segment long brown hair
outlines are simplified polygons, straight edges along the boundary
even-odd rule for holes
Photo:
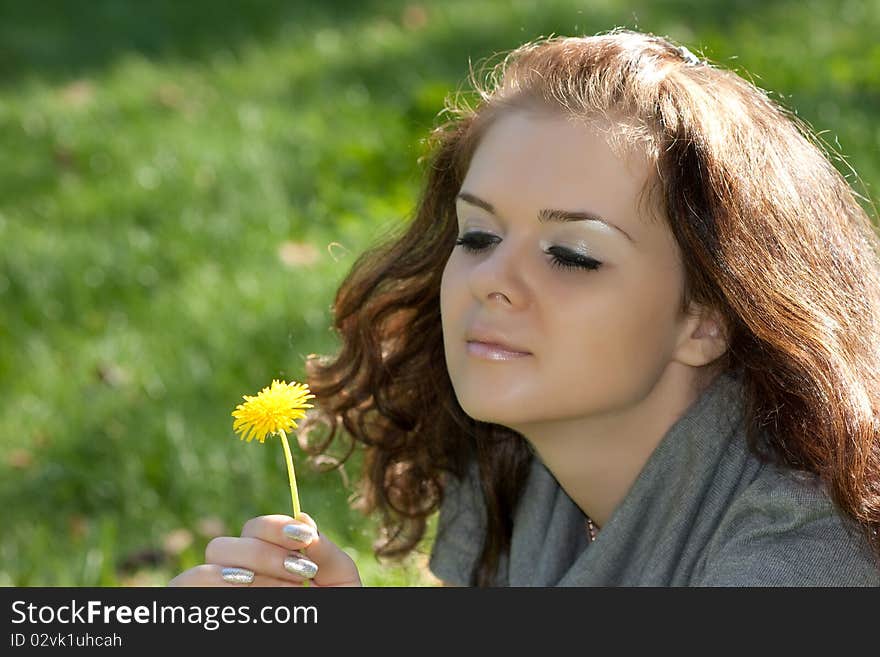
[[[365,447],[361,507],[380,512],[385,535],[375,548],[378,556],[403,556],[423,538],[427,521],[442,500],[446,472],[462,478],[470,458],[477,460],[487,508],[488,529],[473,579],[477,585],[490,585],[501,557],[510,547],[513,513],[528,472],[532,452],[522,436],[504,427],[472,420],[458,405],[445,364],[439,302],[440,278],[458,233],[454,202],[479,139],[500,111],[536,106],[585,118],[615,118],[625,146],[644,148],[656,165],[657,177],[648,187],[680,247],[687,280],[682,309],[693,300],[718,310],[723,319],[729,348],[721,364],[744,382],[749,447],[758,457],[819,475],[835,505],[865,533],[875,554],[880,552],[880,239],[853,191],[826,156],[827,150],[805,123],[738,75],[696,58],[661,37],[619,29],[589,38],[542,38],[515,49],[489,71],[486,84],[470,75],[478,97],[474,108],[459,94],[449,97],[445,111],[451,115],[430,133],[425,182],[413,220],[359,257],[335,295],[335,327],[342,349],[333,357],[311,355],[305,366],[317,407],[301,427],[304,438],[320,425],[329,429],[319,442],[304,445],[318,453],[326,451],[344,427],[350,453],[357,443]]]

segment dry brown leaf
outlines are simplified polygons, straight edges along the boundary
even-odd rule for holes
[[[180,528],[171,531],[163,537],[162,543],[165,551],[169,554],[174,556],[178,555],[188,548],[193,542],[194,538],[192,532],[185,528]]]
[[[317,250],[312,244],[306,243],[300,243],[289,241],[285,241],[279,247],[278,254],[279,258],[284,265],[291,268],[295,267],[311,265],[318,261],[319,255]]]

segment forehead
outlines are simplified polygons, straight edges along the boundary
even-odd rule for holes
[[[618,226],[631,236],[641,250],[669,251],[672,235],[656,196],[649,193],[657,181],[655,164],[651,158],[649,139],[644,131],[628,122],[609,119],[583,119],[552,113],[517,110],[503,114],[490,125],[477,145],[461,188],[492,203],[499,216],[533,219],[543,207],[595,214]]]
[[[470,187],[475,183],[494,184],[502,178],[526,184],[522,191],[535,193],[542,189],[553,193],[557,200],[585,201],[610,184],[615,191],[631,190],[634,197],[644,189],[653,169],[645,149],[632,139],[637,132],[632,126],[600,119],[587,120],[563,115],[520,111],[506,112],[491,124],[478,143],[465,178]]]
[[[533,219],[542,208],[594,213],[619,226],[638,242],[668,238],[669,230],[665,222],[655,220],[662,215],[648,189],[653,183],[655,169],[638,129],[628,123],[600,119],[586,120],[555,113],[537,113],[518,110],[503,114],[489,126],[476,148],[461,188],[492,203],[499,216]]]

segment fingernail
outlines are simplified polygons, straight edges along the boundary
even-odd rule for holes
[[[294,540],[307,544],[314,540],[316,537],[315,529],[311,526],[303,523],[294,523],[283,526],[283,533],[288,537]]]
[[[241,584],[249,584],[253,582],[254,576],[254,572],[243,568],[233,567],[224,567],[221,571],[221,577],[227,582]]]
[[[289,572],[307,579],[313,578],[316,574],[318,570],[317,564],[305,558],[294,555],[288,555],[284,561],[284,568]]]

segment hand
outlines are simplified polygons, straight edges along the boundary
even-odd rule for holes
[[[304,580],[309,579],[316,586],[362,586],[356,565],[349,556],[324,536],[318,534],[315,520],[301,512],[296,521],[288,515],[269,515],[252,518],[245,523],[240,537],[218,537],[211,540],[205,549],[205,563],[182,572],[169,582],[169,586],[302,586]],[[224,569],[235,568],[242,577],[238,582],[223,578]]]

